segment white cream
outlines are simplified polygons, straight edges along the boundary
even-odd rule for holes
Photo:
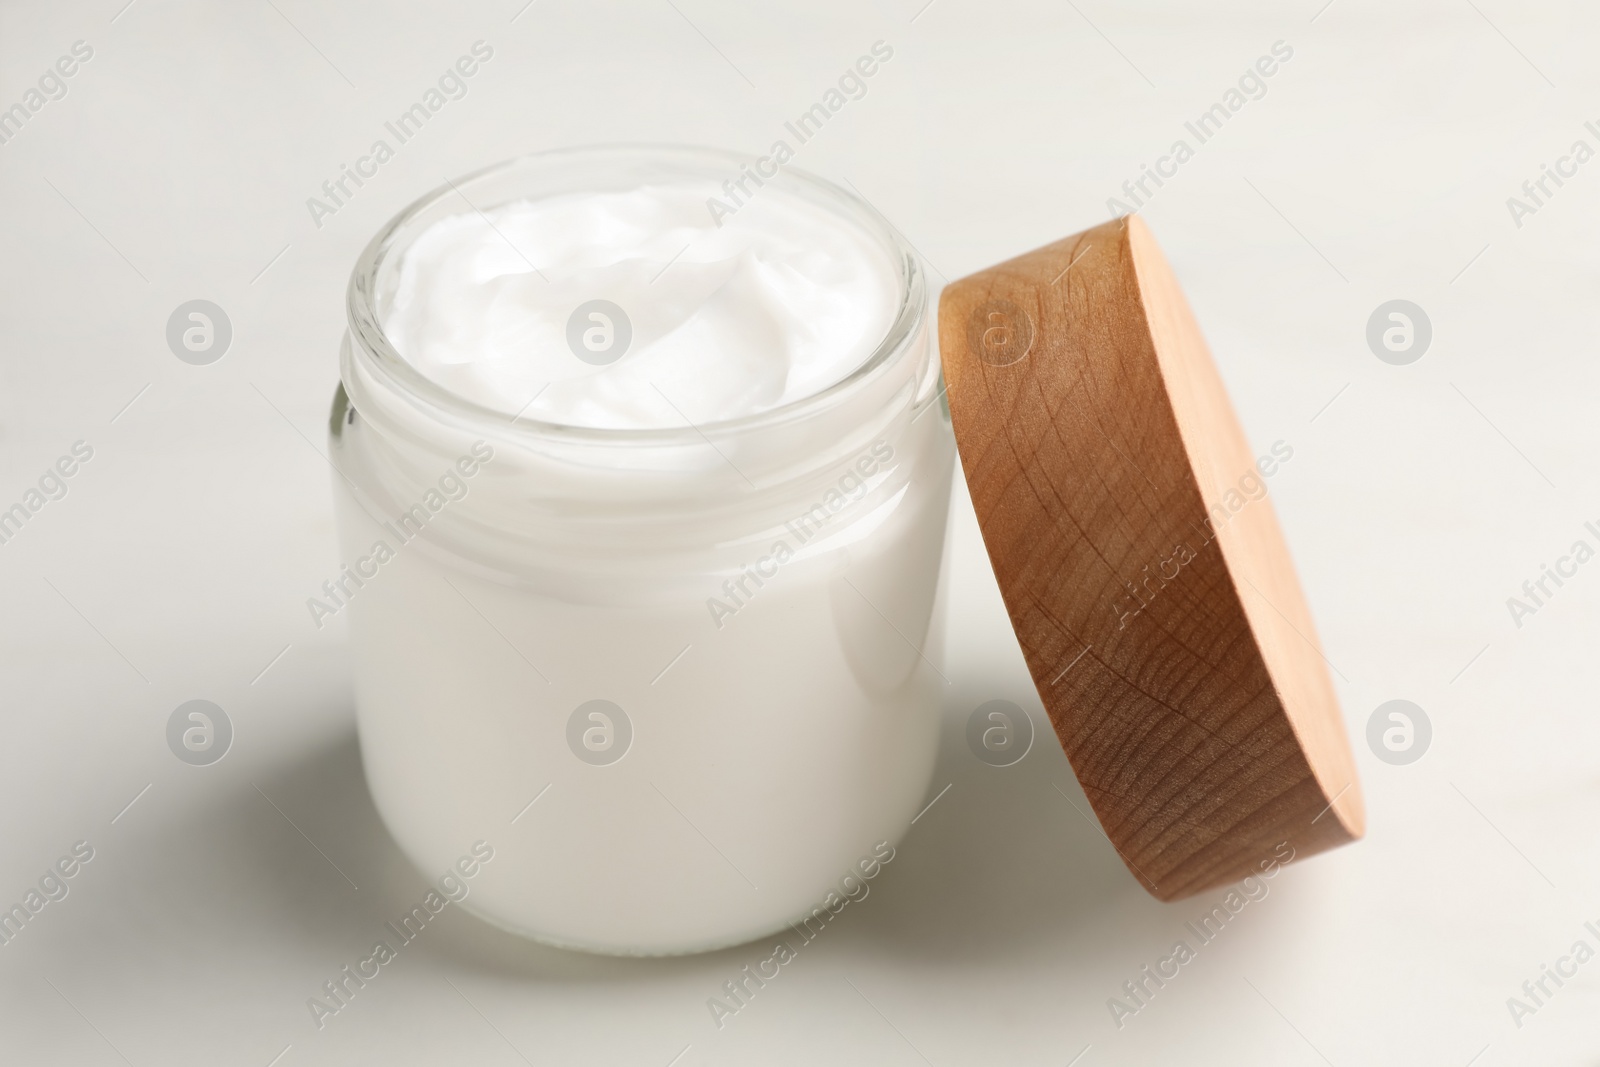
[[[955,448],[940,401],[921,273],[899,244],[848,194],[784,174],[815,201],[771,183],[718,231],[704,205],[727,158],[714,155],[688,177],[620,192],[509,200],[550,183],[538,165],[490,176],[489,219],[457,212],[454,193],[399,226],[389,260],[358,269],[342,377],[354,410],[336,407],[332,448],[342,559],[363,582],[347,601],[366,782],[392,836],[424,872],[442,869],[480,838],[497,850],[462,906],[503,927],[552,943],[614,953],[677,953],[742,942],[809,917],[865,858],[898,840],[926,801],[940,733],[935,600]],[[615,364],[592,366],[567,346],[567,319],[592,298],[624,306],[636,336]],[[412,365],[457,396],[528,419],[491,418],[440,402],[368,349],[371,315]],[[611,761],[597,761],[573,731],[618,725],[582,718],[599,701],[627,716]],[[893,335],[885,360],[800,415],[726,422],[802,399],[848,377]],[[650,435],[569,432],[546,424],[659,429]]]
[[[764,188],[719,229],[705,204],[721,192],[712,184],[685,183],[515,201],[478,213],[469,211],[434,222],[406,250],[383,326],[398,351],[431,380],[484,406],[542,421],[603,428],[664,428],[718,421],[770,410],[834,385],[863,363],[881,342],[897,310],[897,267],[860,228],[790,192]],[[567,340],[568,320],[579,306],[596,298],[614,302],[631,320],[632,342],[614,363],[595,365],[576,357]]]

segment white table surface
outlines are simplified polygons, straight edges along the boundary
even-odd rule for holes
[[[95,54],[0,152],[0,505],[8,506],[80,438],[95,456],[0,552],[0,903],[13,904],[77,840],[96,855],[0,955],[0,1064],[894,1064],[1583,1064],[1600,1058],[1600,962],[1589,962],[1518,1027],[1505,1002],[1600,922],[1600,746],[1593,647],[1600,565],[1585,566],[1519,629],[1505,602],[1600,518],[1596,489],[1600,161],[1587,164],[1518,228],[1505,201],[1600,119],[1600,16],[1592,5],[1474,0],[1112,5],[903,0],[776,7],[680,0],[429,3],[100,1],[0,5],[0,107],[9,107],[78,39]],[[1014,768],[981,765],[962,744],[964,718],[982,700],[1011,698],[1043,721],[962,495],[955,501],[947,726],[935,788],[952,783],[862,900],[720,1031],[704,1004],[760,947],[645,963],[569,954],[514,940],[451,910],[319,1033],[304,1003],[425,886],[381,829],[359,772],[344,628],[310,629],[303,601],[336,564],[321,438],[336,371],[345,281],[359,247],[395,210],[445,179],[526,150],[608,140],[682,141],[760,151],[879,38],[895,56],[795,162],[856,185],[950,278],[1104,220],[1107,200],[1279,39],[1294,57],[1144,208],[1198,311],[1252,442],[1295,448],[1271,487],[1332,663],[1370,808],[1367,840],[1290,868],[1120,1030],[1105,1003],[1221,895],[1167,905],[1145,897],[1093,824],[1066,761],[1048,737]],[[478,38],[496,50],[469,88],[319,230],[303,203]],[[163,732],[176,705],[201,696],[225,707],[238,733],[226,759],[202,769],[175,760]],[[204,368],[178,362],[163,340],[168,313],[197,296],[222,305],[236,333],[225,359]],[[1409,367],[1380,363],[1363,339],[1368,314],[1393,297],[1420,303],[1435,328],[1431,350]],[[1435,727],[1428,754],[1405,767],[1381,763],[1364,742],[1367,716],[1394,697],[1416,701]]]

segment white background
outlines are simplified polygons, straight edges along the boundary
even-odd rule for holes
[[[1111,5],[904,0],[776,7],[693,1],[373,3],[98,1],[0,6],[0,107],[9,107],[77,39],[95,55],[0,154],[0,506],[9,506],[79,438],[95,457],[0,553],[0,903],[13,904],[74,841],[91,841],[96,857],[0,956],[0,1062],[104,1065],[425,1063],[746,1064],[1575,1064],[1600,1058],[1600,960],[1516,1027],[1505,1002],[1600,920],[1600,747],[1593,648],[1600,562],[1588,565],[1518,629],[1505,601],[1600,518],[1594,470],[1600,162],[1592,162],[1518,229],[1505,201],[1600,118],[1600,17],[1589,4],[1473,0]],[[1364,842],[1292,867],[1120,1031],[1105,1003],[1221,895],[1164,906],[1145,896],[1092,824],[1070,770],[1049,734],[1014,768],[981,765],[961,741],[966,715],[984,699],[1012,698],[1042,718],[962,497],[955,502],[947,729],[935,790],[952,782],[871,889],[721,1031],[704,1003],[763,947],[642,963],[568,954],[513,940],[451,908],[319,1033],[304,1001],[425,890],[377,822],[359,772],[343,626],[311,629],[304,601],[337,566],[322,441],[352,260],[383,220],[445,179],[524,151],[599,141],[684,141],[759,153],[880,38],[895,56],[795,162],[860,189],[948,279],[1103,221],[1111,197],[1279,39],[1295,56],[1143,210],[1192,298],[1253,444],[1295,448],[1270,485],[1324,640],[1362,772],[1372,829]],[[495,57],[338,215],[315,228],[304,203],[479,38]],[[180,764],[163,738],[173,708],[199,696],[225,707],[238,733],[227,759],[204,769]],[[236,333],[227,357],[207,368],[180,364],[163,339],[168,313],[197,296],[224,306]],[[1380,763],[1364,742],[1371,710],[1401,696],[1422,705],[1435,726],[1431,751],[1409,767]],[[1435,339],[1420,363],[1389,367],[1366,349],[1366,317],[1393,297],[1425,307]]]

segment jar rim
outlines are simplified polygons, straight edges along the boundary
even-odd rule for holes
[[[522,154],[448,181],[409,204],[381,227],[359,255],[348,282],[346,303],[352,353],[381,381],[432,416],[461,426],[490,427],[510,439],[597,444],[676,444],[755,431],[799,420],[838,404],[876,377],[913,346],[927,311],[926,276],[915,248],[864,197],[800,168],[784,165],[769,181],[796,185],[878,239],[895,264],[899,293],[898,306],[884,337],[860,364],[835,383],[766,411],[680,427],[618,428],[583,426],[513,415],[466,398],[431,379],[397,351],[382,325],[377,304],[378,276],[404,227],[448,198],[459,197],[470,210],[483,211],[462,189],[523,169],[605,160],[725,167],[735,176],[750,158],[730,151],[690,145],[650,143],[607,143]]]

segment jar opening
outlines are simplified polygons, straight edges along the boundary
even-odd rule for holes
[[[512,159],[443,185],[410,205],[378,232],[357,261],[346,296],[353,358],[370,379],[434,419],[462,428],[479,427],[511,440],[605,444],[680,444],[738,435],[802,420],[845,401],[873,381],[914,345],[926,314],[928,300],[924,273],[914,250],[872,206],[853,193],[793,167],[783,167],[764,181],[825,209],[868,236],[881,248],[896,275],[897,299],[887,332],[859,364],[831,384],[755,414],[669,427],[601,427],[550,421],[487,406],[434,380],[401,354],[384,327],[385,303],[392,298],[397,262],[424,229],[446,217],[487,211],[510,202],[574,193],[632,189],[649,183],[737,177],[749,161],[738,154],[702,148],[647,145],[608,145],[537,153]]]

